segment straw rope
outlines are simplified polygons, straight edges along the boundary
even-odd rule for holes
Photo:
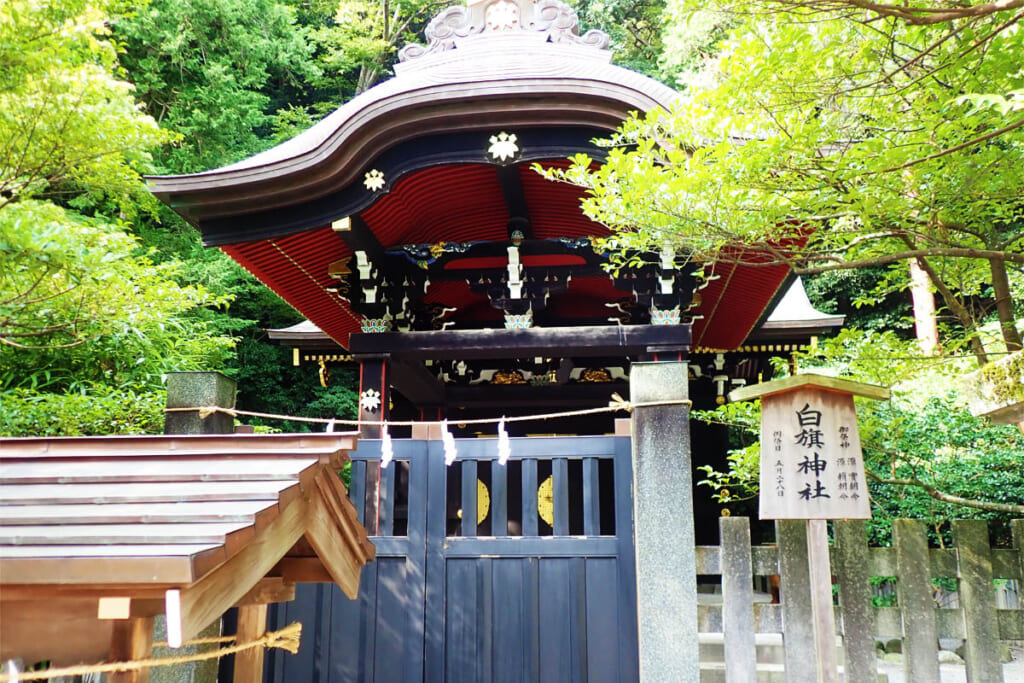
[[[613,394],[612,399],[607,406],[569,411],[500,418],[454,419],[461,425],[499,424],[503,419],[506,423],[536,420],[544,420],[621,411],[631,412],[636,408],[676,405],[693,406],[689,399],[679,399],[630,403],[616,394]],[[358,426],[364,425],[413,426],[423,424],[442,424],[441,420],[429,421],[355,420],[332,418],[317,418],[258,412],[214,406],[166,408],[164,412],[198,412],[201,420],[217,412],[235,416],[246,416],[291,421]]]
[[[65,676],[80,676],[93,673],[109,673],[140,670],[155,667],[215,659],[258,647],[279,648],[294,654],[298,652],[302,625],[296,622],[280,630],[266,633],[259,639],[245,643],[196,654],[167,657],[150,658],[121,662],[103,663],[37,671],[10,673],[0,673],[0,683],[44,680]]]
[[[229,642],[233,642],[237,639],[237,635],[225,635],[227,636],[207,637],[192,639],[182,642],[181,647],[197,645],[216,644]],[[168,641],[156,641],[152,643],[152,647],[170,647]]]

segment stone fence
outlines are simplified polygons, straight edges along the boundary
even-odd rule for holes
[[[1024,519],[1012,522],[1013,548],[990,548],[986,521],[960,520],[952,522],[954,547],[945,549],[928,548],[925,524],[912,520],[896,520],[893,524],[893,547],[868,547],[864,521],[841,521],[833,523],[834,544],[830,550],[837,633],[842,639],[841,667],[847,681],[878,681],[876,639],[902,639],[905,680],[909,683],[939,683],[939,639],[962,639],[968,680],[1003,681],[1000,653],[1006,641],[1024,640],[1024,608],[1001,609],[997,604],[997,591],[1007,580],[1020,581],[1024,576]],[[748,518],[720,518],[721,545],[697,547],[697,574],[722,577],[722,604],[702,604],[697,607],[700,633],[724,633],[726,681],[757,681],[755,634],[783,634],[785,680],[790,681],[816,680],[806,521],[776,521],[777,546],[751,546]],[[875,607],[872,577],[889,577],[896,586],[896,606]],[[778,577],[779,595],[776,602],[756,601],[753,587],[759,577]],[[933,579],[955,579],[957,586],[955,601],[936,604]]]

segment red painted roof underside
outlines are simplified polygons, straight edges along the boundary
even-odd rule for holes
[[[385,247],[412,244],[505,240],[509,213],[494,168],[483,165],[436,166],[407,176],[360,215]],[[325,289],[334,283],[327,273],[329,263],[350,257],[352,252],[328,225],[292,236],[226,246],[221,248],[341,345],[347,346],[349,334],[360,330],[361,317],[349,310],[347,302]],[[789,273],[785,266],[739,266],[717,263],[712,272],[716,277],[701,292],[692,331],[693,346],[728,349],[741,345]],[[519,169],[535,239],[608,235],[607,229],[583,216],[579,208],[582,191],[570,185],[548,182],[524,164]],[[603,305],[630,296],[613,288],[608,278],[573,278],[567,291],[549,298],[548,311],[571,325],[573,319],[605,319],[617,312]],[[501,326],[501,312],[491,307],[485,297],[473,294],[465,282],[433,282],[423,301],[459,308],[444,320],[455,320],[456,327]]]
[[[430,244],[442,241],[455,242],[502,240],[507,238],[506,226],[510,216],[494,168],[483,165],[455,165],[430,168],[401,179],[390,192],[360,214],[385,248],[406,244]]]

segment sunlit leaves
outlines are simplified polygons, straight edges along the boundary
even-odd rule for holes
[[[115,45],[109,37],[106,12],[115,4],[102,0],[14,0],[0,5],[0,390],[23,388],[16,400],[5,392],[7,406],[50,405],[50,396],[72,392],[92,396],[115,390],[151,392],[160,386],[162,373],[172,369],[204,368],[221,361],[230,350],[231,339],[213,334],[203,322],[182,317],[190,309],[224,302],[201,288],[176,284],[176,264],[154,264],[128,231],[133,221],[156,205],[140,177],[153,147],[173,139],[135,104],[132,86],[121,78]]]
[[[86,187],[93,196],[103,196],[115,202],[121,211],[132,214],[138,202],[147,202],[133,164],[146,159],[146,149],[172,138],[170,134],[160,131],[152,119],[141,114],[131,96],[132,86],[116,76],[116,49],[108,37],[103,10],[110,2],[78,0],[47,2],[40,0],[9,0],[0,7],[0,205],[40,193],[75,193]]]
[[[595,170],[578,163],[560,176],[588,188],[585,212],[617,231],[615,242],[651,248],[669,241],[702,261],[715,260],[734,244],[779,244],[798,231],[807,239],[799,251],[776,254],[804,273],[880,263],[904,272],[909,255],[926,259],[935,283],[962,330],[976,328],[991,311],[983,296],[990,267],[1007,267],[1011,281],[1021,278],[1024,265],[1024,111],[1020,104],[1024,76],[1018,58],[1024,51],[1024,34],[1011,18],[995,15],[952,26],[916,26],[900,21],[790,8],[784,3],[730,2],[728,14],[708,14],[716,6],[677,0],[674,28],[693,40],[671,43],[700,48],[700,58],[689,60],[686,96],[669,112],[655,112],[622,125],[606,163]]]
[[[113,389],[102,386],[95,386],[85,393],[51,393],[22,389],[0,390],[0,436],[74,436],[146,433],[160,432],[163,427],[165,396],[163,392],[139,392]]]
[[[117,38],[125,43],[124,65],[136,85],[147,111],[160,121],[161,127],[181,133],[180,143],[159,155],[165,171],[178,173],[200,171],[241,159],[267,147],[262,138],[275,123],[274,113],[291,102],[274,100],[269,91],[292,94],[308,81],[320,77],[320,71],[312,59],[312,48],[305,29],[298,26],[292,9],[272,0],[193,0],[189,2],[153,0],[137,12],[117,20],[115,27]]]
[[[156,265],[138,251],[137,241],[115,226],[78,216],[48,202],[25,200],[0,208],[0,367],[0,387],[26,385],[55,388],[98,382],[144,386],[158,381],[161,373],[174,369],[198,368],[221,359],[230,347],[229,339],[211,337],[200,322],[187,322],[176,317],[183,311],[203,305],[223,303],[200,288],[180,286],[173,281],[176,267],[172,264]],[[47,369],[51,372],[42,385],[34,373]]]

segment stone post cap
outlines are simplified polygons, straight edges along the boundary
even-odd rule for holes
[[[226,408],[235,408],[236,382],[219,372],[211,371],[199,372],[171,372],[167,374],[167,408],[189,408],[211,406]]]

